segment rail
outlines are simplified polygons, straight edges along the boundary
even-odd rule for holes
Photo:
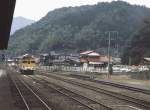
[[[24,103],[27,110],[32,110],[37,108],[38,109],[48,110],[52,110],[40,96],[31,89],[33,88],[31,88],[22,80],[18,78],[15,78],[15,76],[9,75],[9,76],[17,90],[21,98]],[[31,103],[32,102],[34,103]]]
[[[149,110],[150,108],[150,102],[136,98],[125,95],[118,93],[110,91],[103,89],[93,86],[87,84],[79,83],[81,82],[76,82],[72,80],[61,78],[57,76],[51,75],[49,73],[49,76],[55,79],[63,81],[71,84],[79,86],[85,88],[95,91],[99,93],[105,94],[110,96],[113,97],[117,98],[118,99],[123,100],[127,102],[129,102],[138,106],[138,107],[142,107],[146,109],[147,110]]]

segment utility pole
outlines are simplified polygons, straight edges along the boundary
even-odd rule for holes
[[[113,69],[112,71],[112,66],[110,64],[110,54],[111,46],[110,48],[111,44],[111,33],[115,33],[116,32],[118,37],[118,31],[107,31],[106,33],[108,33],[108,70],[107,77],[110,78],[110,74],[111,76]]]
[[[119,45],[118,41],[119,41],[118,35],[118,31],[116,31],[117,35],[116,36],[116,42],[117,40],[116,44],[117,42],[116,46],[116,50],[117,52],[116,57],[119,57]]]
[[[108,45],[108,75],[107,75],[109,79],[110,74],[110,70],[109,72],[110,68],[110,45],[111,43],[110,38],[111,34],[110,36],[111,32],[107,33],[109,34]]]
[[[117,57],[119,57],[119,48],[118,43],[116,49],[117,47]]]
[[[129,56],[129,64],[131,67],[131,63],[132,61],[131,56]]]

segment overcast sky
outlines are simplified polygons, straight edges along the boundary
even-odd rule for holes
[[[101,2],[108,1],[106,2],[114,1],[118,1],[116,0],[15,0],[17,1],[14,15],[15,17],[18,16],[22,16],[26,18],[28,18],[34,20],[38,20],[44,16],[50,11],[55,9],[58,8],[69,6],[78,6],[90,4],[96,4],[97,2]],[[130,3],[131,4],[146,5],[144,6],[150,7],[150,1],[148,0],[123,0]]]

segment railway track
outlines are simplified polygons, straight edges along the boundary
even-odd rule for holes
[[[24,81],[19,79],[17,76],[13,75],[10,75],[9,73],[8,78],[9,78],[11,83],[11,87],[13,90],[16,89],[16,91],[12,91],[12,92],[16,92],[11,94],[16,94],[14,98],[14,100],[18,100],[15,102],[18,103],[19,107],[20,110],[52,110],[41,97],[32,90],[33,89],[29,87]]]
[[[59,85],[53,84],[51,84],[51,83],[47,81],[42,79],[43,78],[36,77],[36,79],[34,75],[34,77],[28,76],[30,78],[34,81],[41,84],[41,85],[45,85],[43,86],[50,88],[48,89],[53,89],[63,95],[77,102],[81,105],[87,108],[83,110],[87,110],[88,107],[88,110],[114,110],[114,109],[105,104],[103,104],[97,101],[91,99],[85,96],[78,94],[75,92],[69,89],[63,87]]]
[[[126,85],[122,84],[120,84],[113,82],[106,81],[100,80],[96,80],[92,78],[94,77],[88,76],[77,74],[72,74],[68,75],[62,74],[58,74],[61,76],[70,77],[80,79],[89,81],[101,84],[115,87],[119,88],[133,91],[142,93],[148,95],[150,95],[150,90],[140,88]]]
[[[150,90],[147,90],[134,87],[124,85],[110,82],[103,81],[93,80],[93,82],[95,82],[103,84],[112,86],[125,89],[130,90],[137,92],[140,92],[145,94],[150,95]]]
[[[150,90],[143,89],[135,87],[125,85],[111,82],[99,80],[95,80],[91,78],[90,79],[90,75],[89,77],[81,75],[79,75],[71,74],[70,76],[64,75],[61,76],[73,77],[78,78],[83,80],[87,80],[93,82],[99,83],[105,85],[107,85],[115,87],[129,90],[142,93],[149,95],[150,95]]]
[[[102,94],[106,94],[107,95],[118,99],[129,103],[133,105],[146,110],[150,110],[150,102],[136,98],[129,96],[114,92],[103,89],[93,86],[86,84],[85,84],[71,80],[62,78],[63,77],[59,77],[55,75],[56,76],[52,75],[49,75],[50,77],[55,79],[63,81],[71,84],[79,86],[84,88],[89,89]]]

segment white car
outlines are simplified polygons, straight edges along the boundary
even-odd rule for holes
[[[123,72],[130,72],[132,70],[128,68],[121,68],[120,71]]]
[[[141,66],[141,67],[137,69],[140,71],[149,71],[149,68],[146,66]]]

